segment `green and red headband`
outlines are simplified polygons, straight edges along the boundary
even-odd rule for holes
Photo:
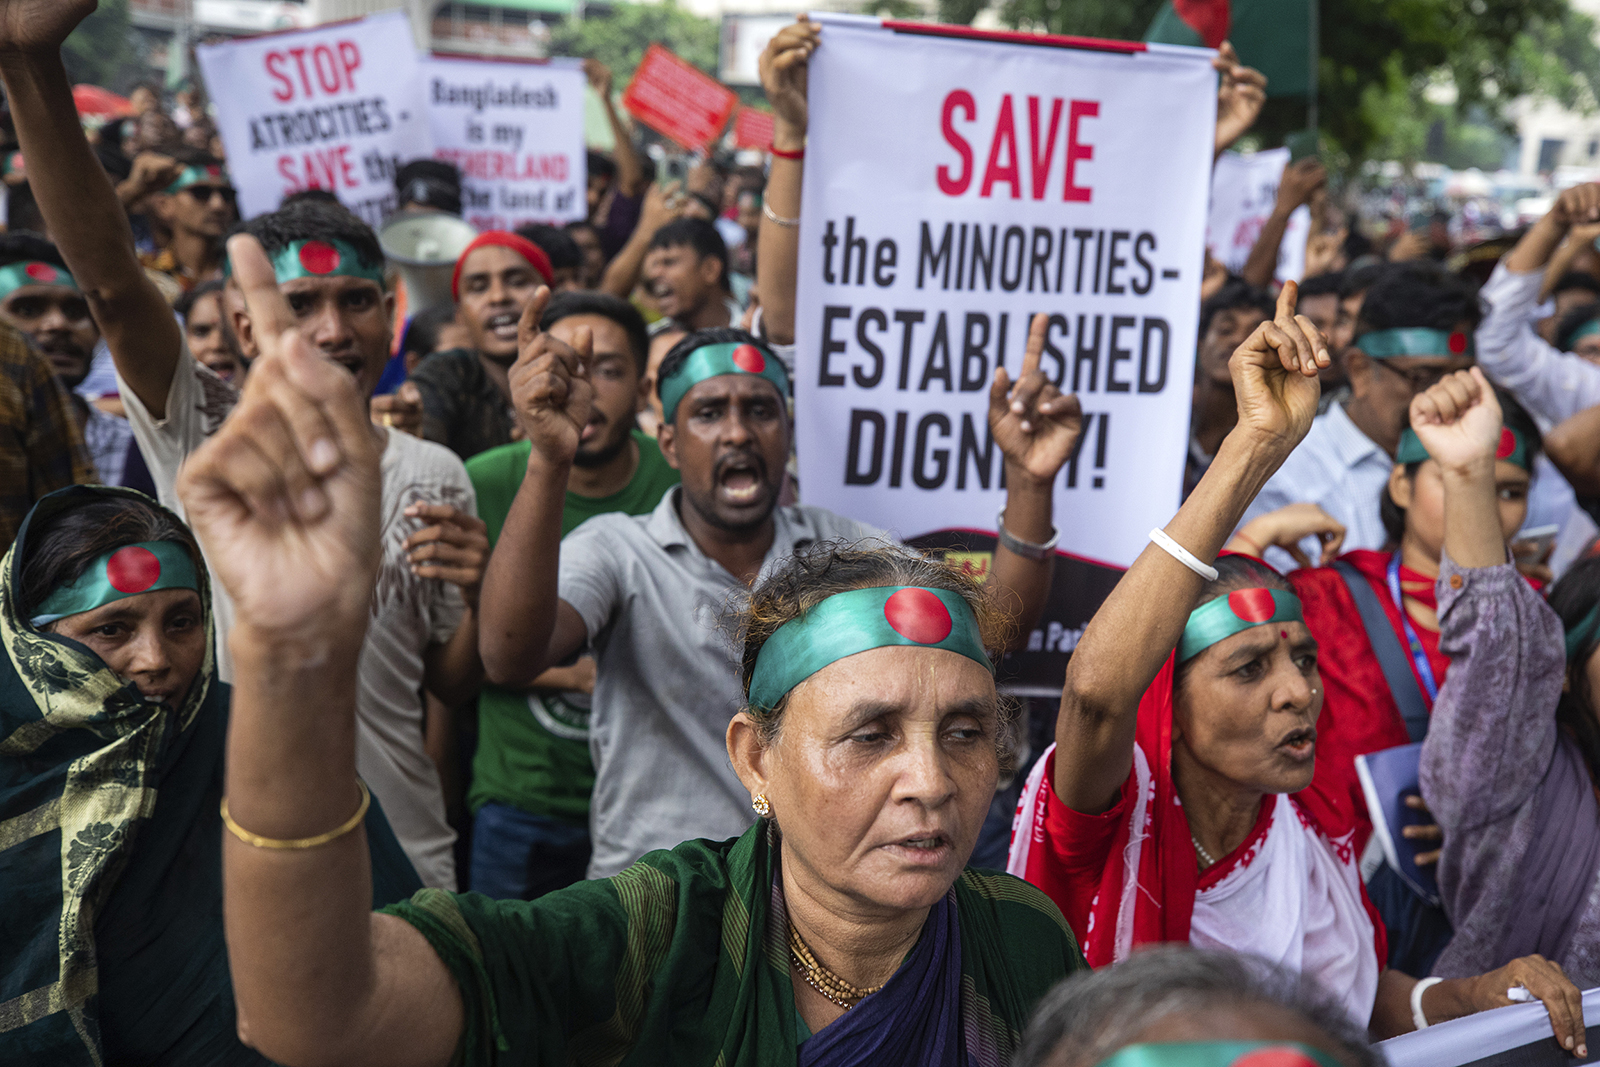
[[[1212,646],[1242,631],[1270,623],[1304,622],[1301,601],[1295,594],[1283,590],[1258,587],[1236,590],[1207,602],[1194,610],[1190,615],[1177,648],[1177,664],[1186,662]]]
[[[1531,464],[1526,440],[1520,432],[1503,424],[1495,454],[1497,460],[1509,462],[1531,473]],[[1397,464],[1406,465],[1423,462],[1431,457],[1415,432],[1408,426],[1402,432],[1395,458]]]
[[[729,342],[709,344],[696,349],[670,376],[662,380],[659,387],[665,422],[674,423],[677,409],[684,396],[701,381],[728,374],[745,374],[762,377],[771,382],[784,399],[788,399],[790,386],[788,375],[780,360],[750,343]]]
[[[1463,331],[1449,331],[1417,327],[1410,327],[1372,331],[1355,338],[1351,346],[1359,349],[1370,358],[1381,359],[1412,356],[1434,358],[1475,358],[1475,346],[1471,334]]]
[[[1338,1061],[1327,1053],[1300,1043],[1257,1041],[1207,1041],[1193,1042],[1138,1044],[1124,1047],[1098,1067],[1338,1067]]]
[[[963,655],[992,671],[972,608],[959,594],[951,590],[893,586],[851,590],[828,597],[801,616],[782,625],[764,643],[756,659],[749,688],[750,707],[769,712],[799,683],[840,659],[880,647],[903,646],[941,649]]]
[[[224,188],[233,188],[232,182],[223,167],[216,164],[205,166],[186,166],[179,175],[165,190],[168,195],[176,194],[184,189],[197,185],[212,185]]]
[[[1600,317],[1588,320],[1569,333],[1562,344],[1562,348],[1567,351],[1571,351],[1573,346],[1580,340],[1591,335],[1600,334]]]
[[[200,590],[198,572],[185,545],[172,541],[156,541],[126,545],[97,557],[75,581],[58,586],[47,596],[30,619],[30,624],[37,628],[69,616],[89,611],[126,598],[166,589]]]
[[[313,239],[296,241],[281,249],[271,257],[277,281],[280,285],[296,279],[344,276],[370,281],[384,289],[385,281],[382,265],[370,266],[363,263],[355,248],[343,240],[337,239],[325,240]]]
[[[0,300],[17,290],[29,286],[59,286],[81,291],[73,276],[63,268],[41,261],[19,261],[0,267]]]

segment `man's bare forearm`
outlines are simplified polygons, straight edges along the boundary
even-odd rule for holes
[[[21,148],[28,162],[30,184],[52,236],[89,301],[115,359],[118,370],[153,416],[164,417],[167,394],[181,349],[181,334],[169,307],[139,264],[127,218],[117,192],[82,134],[65,70],[57,54],[9,53],[0,56],[0,67]]]

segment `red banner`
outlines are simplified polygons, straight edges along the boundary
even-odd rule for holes
[[[651,44],[623,97],[624,107],[642,122],[687,148],[705,148],[722,132],[737,103],[737,95],[717,81],[679,58],[659,44]]]
[[[736,116],[734,126],[735,145],[740,148],[751,147],[767,151],[773,143],[775,120],[773,113],[748,107],[741,107]]]

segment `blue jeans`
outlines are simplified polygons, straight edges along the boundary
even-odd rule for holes
[[[483,805],[474,817],[469,889],[497,899],[531,900],[584,879],[592,850],[588,829],[563,820],[530,814],[511,806],[491,802]]]

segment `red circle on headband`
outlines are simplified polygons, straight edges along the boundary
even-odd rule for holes
[[[1507,426],[1502,428],[1496,452],[1496,458],[1500,460],[1508,459],[1516,451],[1517,443],[1514,433]]]
[[[1233,1061],[1232,1067],[1317,1067],[1316,1063],[1302,1052],[1290,1047],[1257,1049]]]
[[[1464,332],[1457,331],[1450,334],[1448,338],[1448,347],[1451,353],[1458,355],[1464,354],[1467,349],[1467,338]]]
[[[1276,612],[1276,604],[1269,589],[1262,588],[1251,588],[1228,593],[1228,605],[1233,614],[1243,621],[1257,624],[1269,621]]]
[[[339,251],[333,246],[321,241],[308,241],[302,247],[299,253],[299,260],[303,268],[313,275],[329,275],[339,268],[341,257]]]
[[[147,549],[136,546],[126,546],[113,553],[106,564],[107,579],[116,591],[126,594],[136,594],[144,592],[156,584],[161,575],[161,564],[159,558]]]
[[[941,599],[929,590],[917,588],[900,589],[888,598],[883,608],[885,619],[894,631],[918,644],[935,644],[945,639],[954,627],[949,610]]]
[[[744,344],[734,349],[731,358],[734,364],[741,370],[754,374],[760,374],[765,370],[766,360],[762,353],[754,345]]]
[[[46,263],[35,262],[26,264],[24,272],[30,279],[47,284],[54,283],[58,280],[60,271]]]

